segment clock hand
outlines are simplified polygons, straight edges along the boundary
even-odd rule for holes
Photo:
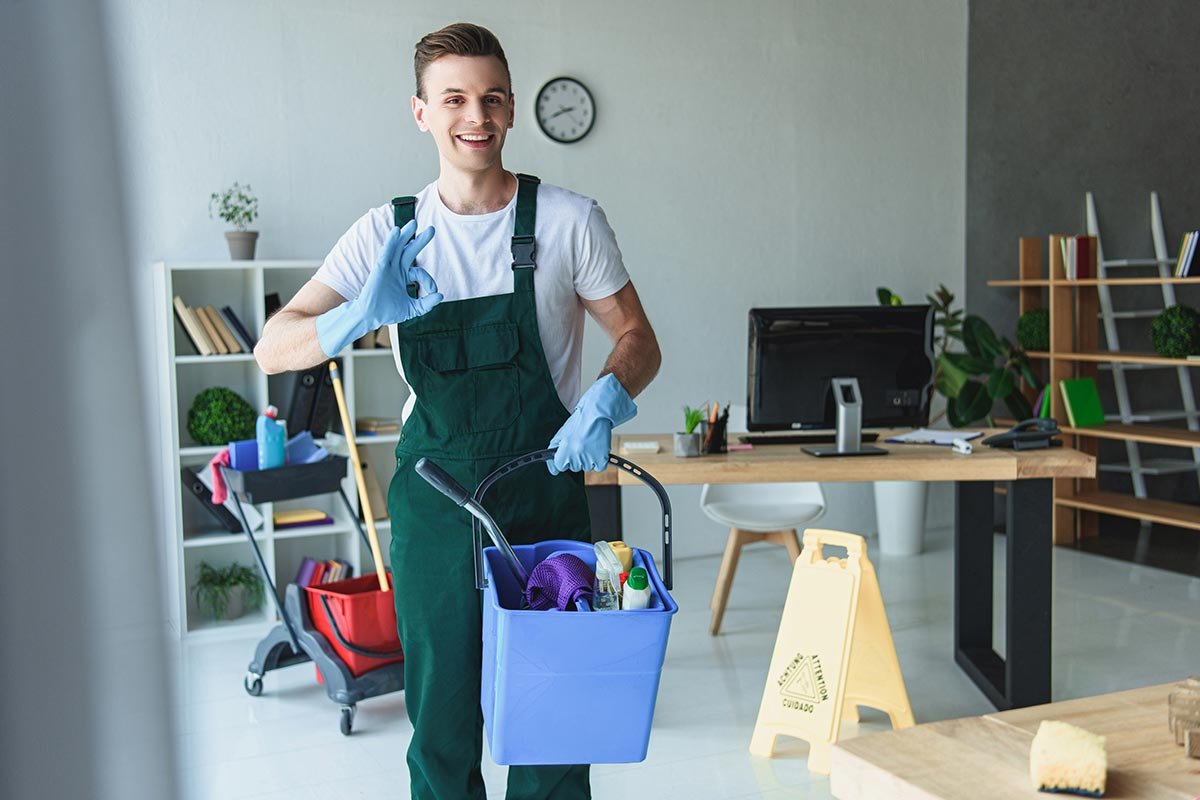
[[[574,107],[564,107],[560,106],[560,110],[559,110],[548,117],[548,119],[553,119],[564,114],[574,110]]]

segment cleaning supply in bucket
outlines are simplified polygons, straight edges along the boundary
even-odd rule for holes
[[[286,430],[276,421],[278,410],[274,405],[268,405],[262,414],[258,418],[256,424],[256,438],[258,454],[258,468],[262,470],[285,466],[285,450]]]
[[[621,568],[620,573],[627,573],[632,569],[633,555],[632,549],[622,541],[609,541],[608,544],[620,562]]]
[[[525,595],[530,608],[534,610],[547,610],[553,608],[564,611],[569,610],[581,599],[591,600],[595,577],[590,567],[575,554],[561,553],[550,556],[536,565],[530,573]]]
[[[650,603],[651,593],[648,576],[645,569],[639,566],[632,569],[622,591],[622,608],[628,610],[647,609]]]
[[[594,610],[599,611],[620,610],[620,590],[619,575],[621,571],[619,559],[605,540],[594,543],[594,550],[596,557],[596,581],[592,604]]]

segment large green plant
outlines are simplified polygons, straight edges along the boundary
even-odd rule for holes
[[[1019,390],[1019,379],[1023,378],[1035,389],[1041,387],[1024,352],[1004,338],[998,338],[990,326],[981,318],[953,307],[955,295],[942,284],[935,293],[925,295],[934,312],[935,362],[934,386],[937,391],[947,398],[946,416],[953,427],[964,427],[981,420],[993,425],[992,411],[997,402],[1002,402],[1017,419],[1022,420],[1033,416],[1031,407]],[[901,305],[900,298],[884,286],[876,289],[878,301],[884,305]],[[956,350],[960,345],[966,352]]]
[[[197,444],[209,446],[222,446],[230,442],[254,438],[256,416],[250,405],[239,395],[226,387],[212,387],[199,392],[187,414],[187,430]]]

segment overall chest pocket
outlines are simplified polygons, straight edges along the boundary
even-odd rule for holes
[[[419,398],[435,428],[449,434],[463,434],[505,429],[515,422],[520,412],[520,390],[516,360],[519,347],[518,333],[515,324],[498,324],[446,333],[428,334],[418,340],[417,355],[423,367]]]

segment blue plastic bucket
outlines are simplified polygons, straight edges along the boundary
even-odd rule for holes
[[[484,552],[488,588],[484,597],[481,701],[491,758],[500,765],[630,763],[645,760],[659,683],[672,618],[678,607],[662,582],[652,557],[645,550],[634,549],[634,564],[646,567],[654,596],[648,609],[631,611],[573,612],[520,610],[521,591],[497,548],[489,547]],[[527,571],[558,550],[573,553],[594,567],[593,545],[564,539],[512,547]]]

